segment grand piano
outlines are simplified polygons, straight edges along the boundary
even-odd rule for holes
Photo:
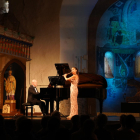
[[[50,112],[51,114],[54,110],[54,99],[56,102],[56,110],[60,111],[59,110],[59,101],[70,98],[70,83],[69,81],[65,81],[64,77],[62,75],[66,73],[69,73],[67,76],[68,77],[69,77],[73,74],[70,73],[71,72],[71,71],[68,64],[66,63],[57,63],[55,65],[57,72],[58,76],[49,76],[49,82],[50,82],[47,88],[40,88],[40,91],[41,99],[48,100],[49,98],[50,104]],[[78,98],[96,98],[99,100],[100,108],[100,113],[102,113],[103,103],[104,99],[108,98],[107,97],[107,93],[106,90],[107,86],[107,82],[106,82],[105,78],[100,75],[93,74],[87,73],[79,73],[78,93]]]

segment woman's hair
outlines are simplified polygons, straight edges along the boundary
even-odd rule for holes
[[[77,70],[76,74],[79,75],[79,73],[78,68],[74,67],[71,68],[75,68]]]

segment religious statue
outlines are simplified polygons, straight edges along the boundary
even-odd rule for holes
[[[8,77],[6,81],[6,78],[4,78],[5,82],[5,88],[6,92],[7,100],[14,100],[14,98],[16,87],[16,80],[14,76],[12,74],[12,70],[9,70],[8,74],[10,75]]]

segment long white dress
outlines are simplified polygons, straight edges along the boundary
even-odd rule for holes
[[[78,115],[78,104],[77,100],[78,92],[78,86],[77,88],[78,84],[78,79],[73,79],[71,80],[70,93],[70,105],[71,103],[70,110],[70,114],[68,118],[70,118],[75,115]]]

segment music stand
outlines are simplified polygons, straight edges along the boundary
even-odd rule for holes
[[[61,91],[61,87],[62,89],[64,84],[65,86],[65,78],[63,81],[62,76],[63,74],[68,73],[71,71],[69,67],[68,63],[56,63],[55,65],[57,72],[57,74],[60,76],[50,76],[48,77],[49,79],[50,84],[54,86],[55,89],[56,87],[56,110],[59,111],[59,96]],[[64,115],[60,112],[59,112],[61,116],[67,117]],[[54,108],[54,105],[53,106]]]

